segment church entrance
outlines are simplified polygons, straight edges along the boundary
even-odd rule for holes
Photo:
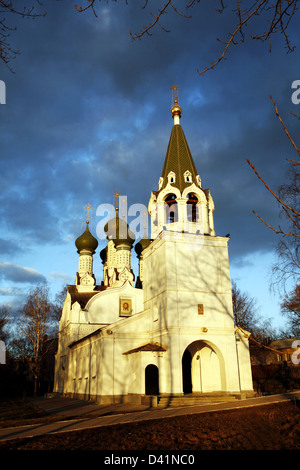
[[[192,357],[190,352],[187,348],[183,354],[182,361],[182,371],[183,389],[183,393],[186,394],[192,393],[192,384],[191,365]]]
[[[214,346],[204,341],[195,341],[188,346],[184,352],[182,358],[182,377],[183,393],[206,393],[224,390],[222,383],[223,370],[222,361],[220,354]]]
[[[152,364],[150,364],[146,367],[145,372],[145,394],[148,395],[158,395],[159,393],[159,374],[158,367]]]

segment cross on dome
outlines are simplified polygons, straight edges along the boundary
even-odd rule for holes
[[[117,189],[113,194],[115,197],[115,208],[117,212],[119,209],[119,198],[120,194]]]
[[[178,98],[177,91],[180,91],[180,88],[175,84],[169,88],[173,90],[173,95],[174,105],[177,105],[178,103]]]
[[[86,209],[87,212],[86,215],[86,223],[88,224],[90,220],[90,212],[92,209],[91,205],[89,203],[83,207]]]

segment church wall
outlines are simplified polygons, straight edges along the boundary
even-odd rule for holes
[[[241,388],[251,390],[251,371],[245,369],[245,381],[240,384],[233,315],[227,242],[227,238],[215,237],[202,237],[203,245],[197,250],[191,249],[190,238],[176,240],[167,238],[167,234],[161,234],[160,239],[155,241],[144,253],[145,291],[145,304],[151,310],[153,340],[158,342],[168,350],[160,367],[160,393],[182,393],[182,356],[187,346],[194,342],[208,342],[215,346],[219,353],[214,355],[208,347],[205,354],[212,353],[212,361],[221,361],[222,365],[221,370],[222,380],[215,377],[215,385],[220,380],[222,391],[229,392],[239,392]],[[207,387],[213,387],[213,378]],[[212,376],[215,365],[211,369]],[[165,278],[165,282],[160,281]]]
[[[143,290],[132,287],[128,282],[120,288],[110,288],[96,295],[87,303],[86,308],[88,321],[91,323],[103,323],[108,324],[116,322],[121,318],[120,313],[120,299],[130,299],[132,302],[132,310],[130,311],[130,315],[143,311]]]
[[[122,319],[112,325],[112,330],[108,325],[95,335],[87,338],[71,346],[69,356],[68,378],[64,385],[64,392],[68,395],[87,399],[96,397],[101,402],[122,401],[127,394],[144,394],[144,383],[141,377],[144,373],[139,361],[130,361],[125,353],[134,347],[138,347],[149,342],[149,314],[144,313],[126,319]]]
[[[144,253],[145,307],[150,308],[154,315],[159,317],[158,325],[161,326],[165,323],[169,326],[175,325],[204,326],[210,325],[233,328],[233,317],[227,243],[227,239],[223,240],[219,236],[217,240],[211,241],[211,237],[206,237],[203,246],[198,250],[191,250],[187,248],[186,240],[174,241],[163,239],[156,241]]]
[[[162,344],[167,348],[168,352],[163,354],[163,359],[159,360],[160,383],[160,394],[183,394],[182,359],[185,350],[191,345],[198,344],[202,346],[206,344],[211,345],[212,348],[218,352],[218,356],[220,363],[220,370],[222,381],[220,378],[221,391],[231,393],[239,393],[240,388],[236,350],[235,335],[230,331],[223,331],[219,329],[210,330],[210,332],[204,333],[194,328],[170,328],[155,338],[154,341],[160,339]],[[213,367],[207,371],[209,377],[214,374],[214,369]],[[245,388],[251,390],[251,386]]]
[[[253,388],[252,372],[249,348],[249,342],[247,334],[242,334],[242,332],[238,330],[236,335],[237,339],[237,351],[239,367],[239,371],[241,387],[242,390],[252,390]]]

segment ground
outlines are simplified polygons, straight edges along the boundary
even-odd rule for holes
[[[217,412],[183,416],[158,420],[96,428],[88,430],[48,435],[27,439],[21,439],[4,442],[0,442],[0,451],[5,450],[184,450],[188,451],[199,450],[300,450],[300,406],[298,402],[287,402],[256,407]],[[39,422],[53,420],[53,416],[48,416],[28,403],[19,401],[0,406],[0,426],[5,427],[20,424]]]

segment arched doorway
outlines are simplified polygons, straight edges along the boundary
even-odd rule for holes
[[[145,372],[145,394],[148,395],[158,395],[159,393],[159,374],[158,367],[152,364],[150,364],[146,367]]]
[[[184,352],[182,358],[182,384],[184,393],[204,393],[225,390],[225,377],[223,359],[217,348],[213,345],[204,341],[195,341],[188,346]]]
[[[183,389],[183,393],[186,394],[192,393],[192,384],[191,365],[192,357],[190,352],[187,348],[183,354],[182,361],[182,371]]]

